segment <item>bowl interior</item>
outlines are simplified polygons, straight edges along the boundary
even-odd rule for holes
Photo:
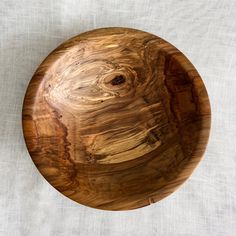
[[[97,208],[111,210],[128,210],[148,205],[159,200],[173,192],[177,187],[187,179],[201,158],[207,143],[210,126],[210,108],[209,101],[205,87],[197,71],[184,55],[172,45],[157,36],[137,30],[124,28],[106,28],[88,32],[75,37],[62,44],[47,57],[36,71],[30,83],[26,93],[23,109],[23,129],[26,142],[30,155],[39,170],[49,183],[62,193],[72,199],[85,205]]]

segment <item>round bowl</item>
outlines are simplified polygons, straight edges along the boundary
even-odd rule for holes
[[[154,203],[170,194],[188,178],[200,160],[207,145],[210,127],[210,105],[206,89],[196,69],[182,53],[172,45],[159,37],[139,30],[126,28],[103,28],[81,34],[66,41],[53,51],[39,66],[30,82],[25,96],[23,108],[23,130],[26,144],[32,159],[38,169],[50,184],[63,194],[76,202],[95,208],[110,210],[126,210],[138,208]]]

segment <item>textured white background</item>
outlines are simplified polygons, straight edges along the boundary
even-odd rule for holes
[[[84,236],[121,236],[155,236],[189,235],[203,236],[236,236],[236,231],[236,1],[232,0],[184,0],[163,0],[159,1],[149,0],[99,0],[95,1],[89,0],[0,0],[0,235],[61,236],[79,235]],[[159,203],[138,210],[123,212],[109,212],[87,208],[68,199],[59,193],[45,181],[33,164],[28,154],[22,137],[21,122],[21,112],[23,97],[28,83],[34,71],[45,56],[60,43],[74,35],[91,29],[106,26],[123,26],[136,28],[154,33],[164,38],[179,48],[192,62],[201,74],[210,96],[213,116],[212,121],[212,130],[209,144],[203,160],[189,180],[175,193]]]

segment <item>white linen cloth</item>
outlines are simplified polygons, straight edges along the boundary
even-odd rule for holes
[[[150,0],[23,0],[0,0],[0,235],[19,236],[69,236],[73,235],[90,236],[140,236],[184,236],[236,236],[236,231],[236,1],[232,0],[162,0],[158,1]],[[211,100],[212,114],[212,128],[209,144],[203,160],[189,180],[176,192],[160,202],[147,207],[132,211],[118,212],[101,211],[83,206],[65,197],[48,184],[44,178],[40,175],[30,158],[23,139],[21,125],[21,112],[24,93],[33,73],[41,61],[60,43],[72,36],[91,29],[110,26],[119,26],[136,28],[150,32],[162,37],[180,49],[190,60],[195,66],[201,75],[207,88]]]

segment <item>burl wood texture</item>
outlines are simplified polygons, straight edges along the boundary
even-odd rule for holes
[[[38,68],[29,84],[24,101],[23,112],[23,130],[28,150],[36,166],[49,183],[66,196],[82,204],[100,209],[113,210],[125,210],[139,208],[158,201],[171,193],[188,178],[200,160],[207,144],[210,126],[210,108],[208,96],[203,83],[197,71],[181,52],[164,40],[154,35],[133,29],[121,28],[107,28],[87,32],[73,38],[62,44],[47,57]]]

